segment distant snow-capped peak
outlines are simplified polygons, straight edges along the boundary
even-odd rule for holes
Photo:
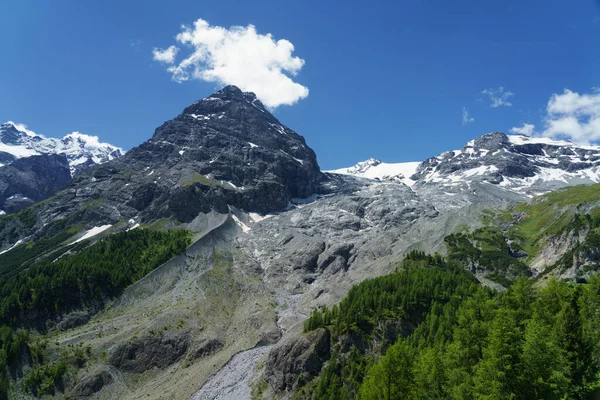
[[[122,149],[108,143],[102,143],[97,136],[88,135],[77,132],[70,133],[61,139],[55,138],[47,138],[28,129],[26,125],[9,121],[0,125],[0,166],[11,163],[14,159],[43,154],[63,154],[68,159],[72,175],[91,165],[100,164],[121,156],[126,152]]]
[[[600,146],[585,146],[566,141],[520,135],[508,135],[498,132],[492,132],[467,143],[463,149],[445,152],[437,156],[424,161],[418,168],[415,177],[419,182],[449,185],[459,185],[464,182],[479,181],[499,185],[520,193],[530,195],[542,193],[565,186],[600,182]]]
[[[389,163],[385,163],[377,159],[371,158],[365,161],[360,162],[353,166],[348,168],[344,168],[328,171],[327,172],[347,175],[351,175],[363,178],[374,179],[382,181],[396,181],[401,182],[409,186],[411,186],[416,182],[410,178],[416,171],[421,162]]]
[[[481,182],[499,186],[511,191],[529,196],[536,195],[567,186],[600,182],[600,146],[580,145],[567,141],[521,135],[508,135],[498,132],[492,132],[470,141],[461,149],[444,152],[421,163],[384,163],[376,159],[370,159],[351,167],[334,170],[330,172],[386,181],[399,181],[415,188],[431,185],[437,185],[458,190],[461,185],[473,182]]]

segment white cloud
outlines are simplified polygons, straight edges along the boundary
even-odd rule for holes
[[[510,129],[511,132],[517,134],[525,135],[530,136],[534,133],[535,127],[535,125],[526,123],[525,123],[520,127],[514,127]]]
[[[517,132],[523,129],[528,129],[531,135],[562,139],[567,139],[580,144],[587,144],[600,141],[600,92],[594,88],[590,94],[582,94],[566,89],[560,94],[553,94],[548,102],[546,109],[547,113],[543,119],[544,125],[543,129],[538,132],[534,132],[534,125],[529,124],[525,124],[521,127],[516,127],[511,129],[512,132]]]
[[[553,94],[547,106],[547,110],[550,114],[557,115],[572,115],[587,116],[594,115],[598,116],[600,113],[600,94],[596,89],[594,94],[585,94],[581,95],[565,88],[563,94]]]
[[[541,135],[546,137],[561,138],[566,138],[578,143],[585,144],[600,141],[600,92],[594,90],[589,94],[581,94],[565,89],[562,94],[553,94],[548,103],[547,108],[546,126]]]
[[[298,57],[292,56],[294,45],[286,39],[276,40],[269,34],[258,34],[254,25],[225,27],[212,26],[205,20],[197,19],[192,27],[183,25],[180,33],[176,37],[177,44],[191,51],[179,62],[175,64],[175,57],[179,48],[174,45],[165,50],[155,49],[153,53],[155,60],[172,65],[168,67],[174,81],[179,82],[195,79],[227,85],[232,84],[245,91],[253,91],[267,107],[274,108],[281,105],[290,105],[308,96],[309,89],[293,81],[289,76],[295,76],[304,65],[305,61]]]
[[[462,113],[462,124],[465,125],[472,123],[475,120],[472,116],[471,118],[468,111],[465,106],[464,108],[463,106]]]
[[[166,49],[162,49],[154,48],[152,53],[153,55],[153,59],[156,61],[167,64],[173,64],[176,56],[179,50],[176,46],[171,46]]]
[[[502,106],[511,107],[512,103],[507,100],[514,95],[514,93],[506,90],[501,86],[495,88],[485,89],[480,93],[487,95],[491,102],[490,106],[494,108],[500,107]]]

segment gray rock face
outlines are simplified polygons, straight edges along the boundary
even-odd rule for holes
[[[63,155],[41,155],[18,159],[9,165],[0,168],[0,209],[7,213],[14,212],[31,204],[45,199],[53,194],[57,190],[70,182],[71,178],[68,161]]]
[[[213,338],[203,340],[194,351],[193,354],[193,358],[197,359],[200,358],[204,358],[212,355],[217,352],[223,348],[224,344],[221,340]]]
[[[266,378],[273,390],[277,393],[288,391],[292,391],[295,389],[299,379],[304,379],[305,383],[309,381],[320,372],[324,362],[328,360],[330,356],[330,336],[327,330],[322,328],[301,336],[292,340],[284,341],[276,345],[269,354],[266,366],[265,373]]]
[[[89,398],[106,386],[109,385],[115,381],[113,374],[107,369],[102,369],[94,373],[86,374],[80,378],[76,385],[74,387],[70,394],[69,399],[76,400],[81,400]]]
[[[76,311],[66,315],[66,316],[61,320],[56,324],[56,328],[61,331],[65,331],[87,323],[90,319],[92,315],[92,312],[82,311]]]
[[[151,140],[131,151],[123,161],[140,160],[150,162],[155,174],[161,174],[159,161],[169,163],[169,175],[176,172],[179,189],[170,193],[169,209],[175,209],[176,217],[186,220],[196,211],[204,211],[220,202],[248,210],[265,213],[285,207],[291,199],[307,197],[316,192],[320,174],[315,154],[306,144],[303,138],[279,123],[262,105],[253,93],[242,93],[237,87],[229,86],[209,97],[193,104],[185,109],[182,114],[158,128]],[[204,204],[189,212],[177,209],[177,205],[191,203],[201,197],[205,198]],[[159,191],[151,196],[144,190],[147,199],[162,197],[162,184]]]
[[[159,334],[146,336],[131,343],[121,345],[113,351],[110,357],[110,363],[122,371],[130,372],[141,373],[155,367],[163,369],[175,363],[186,353],[188,346],[188,338],[187,334],[168,335]]]

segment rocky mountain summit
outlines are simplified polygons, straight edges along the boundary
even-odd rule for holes
[[[208,212],[212,207],[224,212],[231,205],[250,211],[265,213],[285,208],[291,199],[308,197],[317,191],[320,173],[315,154],[306,144],[304,138],[283,125],[267,111],[253,93],[244,93],[235,86],[228,86],[220,91],[185,108],[182,114],[160,126],[149,141],[132,150],[120,163],[133,166],[132,170],[142,171],[144,181],[150,181],[133,193],[129,204],[140,211],[150,206],[154,209],[160,208],[164,214],[173,214],[182,221],[192,218],[200,211]],[[204,196],[204,201],[196,201]]]
[[[30,228],[20,227],[20,239],[34,234],[33,239],[55,234],[55,226],[59,220],[69,220],[71,224],[83,224],[85,229],[101,226],[111,226],[123,221],[131,221],[129,225],[169,218],[182,222],[190,222],[201,213],[218,212],[227,214],[230,206],[252,212],[264,214],[285,209],[293,199],[309,197],[317,192],[322,175],[313,152],[302,137],[283,125],[267,111],[253,93],[245,93],[234,86],[228,86],[218,92],[185,108],[181,114],[157,128],[152,138],[118,158],[90,168],[75,177],[70,185],[38,207],[36,224]]]
[[[55,138],[49,138],[28,130],[24,125],[11,122],[0,124],[0,165],[7,165],[17,159],[34,155],[57,154],[65,156],[69,163],[71,174],[75,175],[89,166],[103,163],[121,156],[125,153],[122,149],[107,143],[101,143],[97,137],[74,132],[65,136],[61,139]]]

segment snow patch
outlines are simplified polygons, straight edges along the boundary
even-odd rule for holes
[[[0,142],[0,152],[5,152],[10,154],[16,157],[16,158],[20,158],[27,157],[40,154],[39,152],[30,148],[23,146],[14,146],[5,144]]]
[[[0,254],[3,254],[13,249],[19,245],[23,242],[22,240],[18,240],[13,246],[5,250],[1,251],[0,250]]]
[[[130,231],[135,229],[139,227],[140,225],[141,224],[137,223],[135,224],[131,227],[126,230],[129,231]]]
[[[304,161],[297,158],[291,155],[283,150],[279,150],[283,153],[292,158],[296,161],[302,165],[304,164]]]
[[[241,227],[242,231],[245,233],[249,232],[251,229],[251,228],[244,224],[235,214],[231,213],[230,215],[237,225]]]
[[[87,231],[84,235],[69,244],[74,244],[95,236],[105,231],[111,227],[113,226],[109,224],[108,225],[98,226],[100,227],[95,227]]]
[[[269,218],[273,217],[273,215],[272,214],[268,214],[264,216],[261,215],[257,213],[252,213],[252,212],[248,214],[251,219],[256,223]]]

